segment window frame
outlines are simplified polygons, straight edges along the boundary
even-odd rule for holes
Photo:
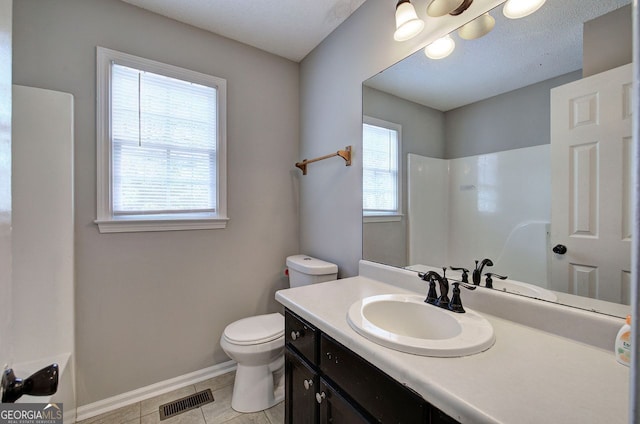
[[[215,229],[225,229],[228,219],[227,212],[226,113],[226,80],[221,78],[143,58],[98,46],[96,52],[97,71],[96,86],[97,105],[96,109],[97,201],[97,218],[94,222],[98,225],[100,233]],[[217,118],[216,129],[217,133],[216,160],[216,211],[211,213],[181,213],[158,215],[114,215],[113,210],[112,148],[111,137],[111,63],[113,63],[177,79],[216,88],[217,98]]]
[[[403,216],[402,192],[403,188],[402,173],[403,166],[402,133],[402,125],[388,121],[364,115],[362,132],[363,136],[363,152],[364,150],[364,124],[385,128],[391,130],[396,131],[398,135],[397,156],[397,186],[396,190],[397,196],[397,210],[390,212],[375,211],[367,212],[363,204],[363,222],[367,223],[372,222],[396,222],[401,220]],[[364,189],[364,178],[363,180],[363,191]],[[363,164],[363,173],[364,171],[364,162]]]

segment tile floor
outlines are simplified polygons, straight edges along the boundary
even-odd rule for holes
[[[248,414],[244,414],[234,411],[231,407],[231,399],[235,371],[196,384],[183,387],[172,392],[149,399],[94,417],[80,421],[76,424],[214,424],[284,424],[284,402],[264,411]],[[159,406],[208,388],[212,390],[215,401],[160,422]]]

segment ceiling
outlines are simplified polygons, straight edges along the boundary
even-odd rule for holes
[[[504,17],[501,5],[489,13],[496,19],[495,29],[487,35],[479,39],[469,41],[463,40],[454,32],[452,36],[456,43],[456,48],[451,56],[441,60],[429,60],[421,50],[367,81],[366,85],[411,101],[443,111],[449,110],[574,71],[582,69],[582,37],[583,23],[628,4],[632,0],[548,0],[539,11],[523,19],[511,20]]]
[[[179,0],[122,0],[128,3],[168,17],[289,59],[296,62],[300,61],[362,4],[366,0]]]

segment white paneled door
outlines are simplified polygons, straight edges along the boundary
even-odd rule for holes
[[[632,220],[631,197],[631,139],[631,74],[632,68],[630,64],[579,80],[551,90],[551,126],[552,184],[551,241],[550,252],[551,268],[550,289],[625,304],[630,304],[630,253]]]

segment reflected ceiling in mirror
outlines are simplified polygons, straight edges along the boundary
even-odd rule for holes
[[[630,0],[547,0],[542,8],[530,16],[514,20],[504,17],[501,5],[490,12],[496,22],[492,31],[478,39],[464,40],[454,31],[451,35],[457,44],[454,53],[442,60],[429,60],[421,50],[363,83],[363,112],[366,117],[402,125],[400,176],[402,180],[400,199],[402,209],[401,218],[375,220],[366,214],[363,232],[363,258],[400,267],[455,265],[473,269],[473,259],[496,258],[496,267],[485,272],[507,273],[515,280],[569,293],[557,293],[559,302],[619,316],[625,316],[627,299],[622,294],[618,305],[603,301],[592,273],[577,269],[574,279],[582,279],[580,287],[553,281],[550,275],[550,252],[551,168],[549,90],[582,78],[628,62],[631,56],[630,11],[619,9],[630,4]],[[427,198],[424,205],[431,217],[421,249],[415,248],[416,209],[411,217],[410,198]],[[428,176],[431,188],[422,188],[407,175],[433,158],[450,173],[445,183],[440,174]],[[488,180],[511,183],[512,198],[479,190]],[[627,43],[606,44],[612,40],[598,39],[606,25],[615,25],[614,35],[624,38],[628,27]],[[510,238],[515,234],[527,248],[525,254],[510,252],[510,247],[496,240]],[[468,205],[490,220],[480,222],[461,213]],[[444,185],[448,185],[453,193],[430,197]],[[471,204],[454,200],[478,191]],[[474,172],[484,180],[467,181],[464,177]],[[510,177],[499,174],[501,167],[510,171]],[[487,162],[503,163],[487,170]],[[513,103],[515,98],[526,98],[523,104]],[[439,234],[445,220],[449,229]],[[509,253],[519,257],[508,262]],[[500,184],[490,183],[491,191]],[[535,211],[531,216],[523,215],[528,211]],[[583,61],[583,38],[586,56]],[[455,166],[461,171],[455,177]],[[448,208],[441,208],[442,203],[448,203]],[[403,104],[412,104],[410,111]],[[459,143],[465,137],[466,146]]]
[[[594,19],[630,3],[630,0],[605,0],[601,1],[569,0],[548,0],[538,12],[524,18],[514,20],[504,17],[501,6],[489,12],[496,20],[495,28],[484,37],[469,41],[463,40],[454,32],[452,36],[456,42],[456,50],[444,60],[431,60],[420,51],[410,56],[388,69],[366,81],[365,85],[438,110],[446,111],[574,71],[582,68],[583,23]]]

